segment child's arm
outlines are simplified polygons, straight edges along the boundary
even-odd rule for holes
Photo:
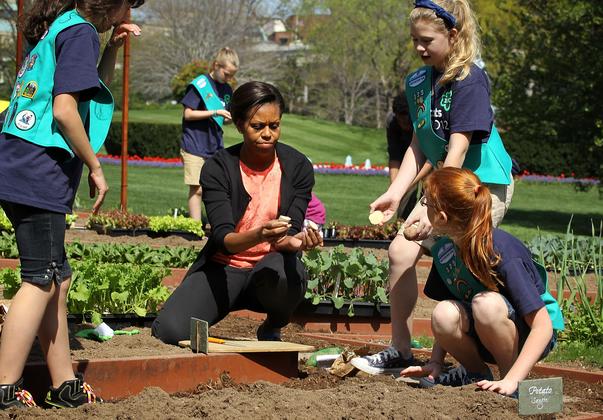
[[[183,115],[184,119],[188,121],[203,120],[209,119],[215,115],[218,115],[224,117],[226,122],[231,120],[231,115],[229,111],[225,110],[215,110],[217,111],[209,110],[195,110],[185,106]]]
[[[465,158],[472,136],[473,132],[459,132],[451,134],[449,142],[449,149],[446,156],[443,167],[448,167],[446,166],[461,168],[464,162]]]
[[[58,125],[60,130],[74,152],[84,163],[89,169],[90,198],[94,197],[96,190],[98,190],[98,197],[92,208],[93,214],[98,211],[104,200],[108,187],[99,161],[92,149],[80,115],[78,111],[79,94],[59,94],[54,98],[53,107],[53,116]]]
[[[422,377],[427,376],[432,379],[436,379],[440,375],[446,354],[446,352],[436,340],[433,345],[430,361],[425,366],[411,366],[401,371],[401,376],[414,377]]]
[[[400,201],[409,189],[420,170],[423,166],[426,160],[425,156],[420,149],[416,134],[414,134],[411,143],[404,156],[401,166],[397,175],[386,192],[370,204],[370,212],[378,210],[383,211],[385,217],[382,223],[386,222],[395,214]]]
[[[109,86],[113,79],[118,50],[124,43],[127,36],[131,33],[139,37],[142,31],[138,25],[127,23],[122,23],[114,28],[113,32],[104,52],[98,67],[99,76],[105,85]]]
[[[518,387],[518,383],[527,377],[531,369],[539,360],[544,350],[550,341],[553,333],[552,324],[548,313],[546,307],[543,307],[523,317],[531,330],[521,351],[515,362],[509,371],[501,381],[481,381],[477,383],[477,386],[485,390],[490,390],[502,394],[509,395],[515,392]]]

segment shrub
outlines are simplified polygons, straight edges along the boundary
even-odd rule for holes
[[[143,157],[155,157],[172,158],[180,156],[180,142],[182,131],[180,124],[140,123],[130,122],[128,125],[128,154]],[[121,156],[121,122],[114,122],[111,126],[105,145],[108,154],[112,155]]]
[[[197,77],[202,74],[208,73],[209,69],[209,62],[202,60],[195,60],[183,66],[178,73],[174,77],[171,82],[171,88],[175,99],[179,101],[184,97],[188,85]]]

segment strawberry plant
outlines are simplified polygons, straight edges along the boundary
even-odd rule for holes
[[[349,317],[354,315],[354,302],[388,303],[387,285],[388,269],[387,261],[379,261],[372,252],[365,253],[361,248],[355,248],[347,254],[342,244],[330,250],[313,249],[304,254],[303,261],[310,275],[305,298],[311,299],[314,306],[324,300],[331,300],[335,308],[341,309],[345,303],[349,303],[348,312]]]

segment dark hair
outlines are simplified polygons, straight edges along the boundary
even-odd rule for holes
[[[37,0],[34,3],[24,16],[20,24],[25,37],[30,45],[36,44],[57,17],[63,13],[73,9],[77,6],[82,13],[87,16],[101,16],[108,20],[111,11],[123,5],[125,1],[129,4],[131,8],[136,8],[142,6],[146,0]]]
[[[232,97],[230,108],[232,119],[235,125],[245,121],[261,106],[268,103],[276,103],[279,107],[281,116],[285,107],[284,100],[279,90],[274,86],[264,82],[256,81],[252,81],[243,84],[237,88]]]
[[[405,93],[400,93],[400,94],[394,97],[392,105],[392,112],[395,114],[404,115],[408,115],[409,113],[409,108]]]

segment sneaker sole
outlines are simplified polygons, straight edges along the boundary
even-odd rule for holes
[[[397,377],[404,368],[377,368],[369,366],[363,363],[361,358],[355,358],[350,361],[351,365],[360,370],[368,374],[375,375],[393,375]]]

